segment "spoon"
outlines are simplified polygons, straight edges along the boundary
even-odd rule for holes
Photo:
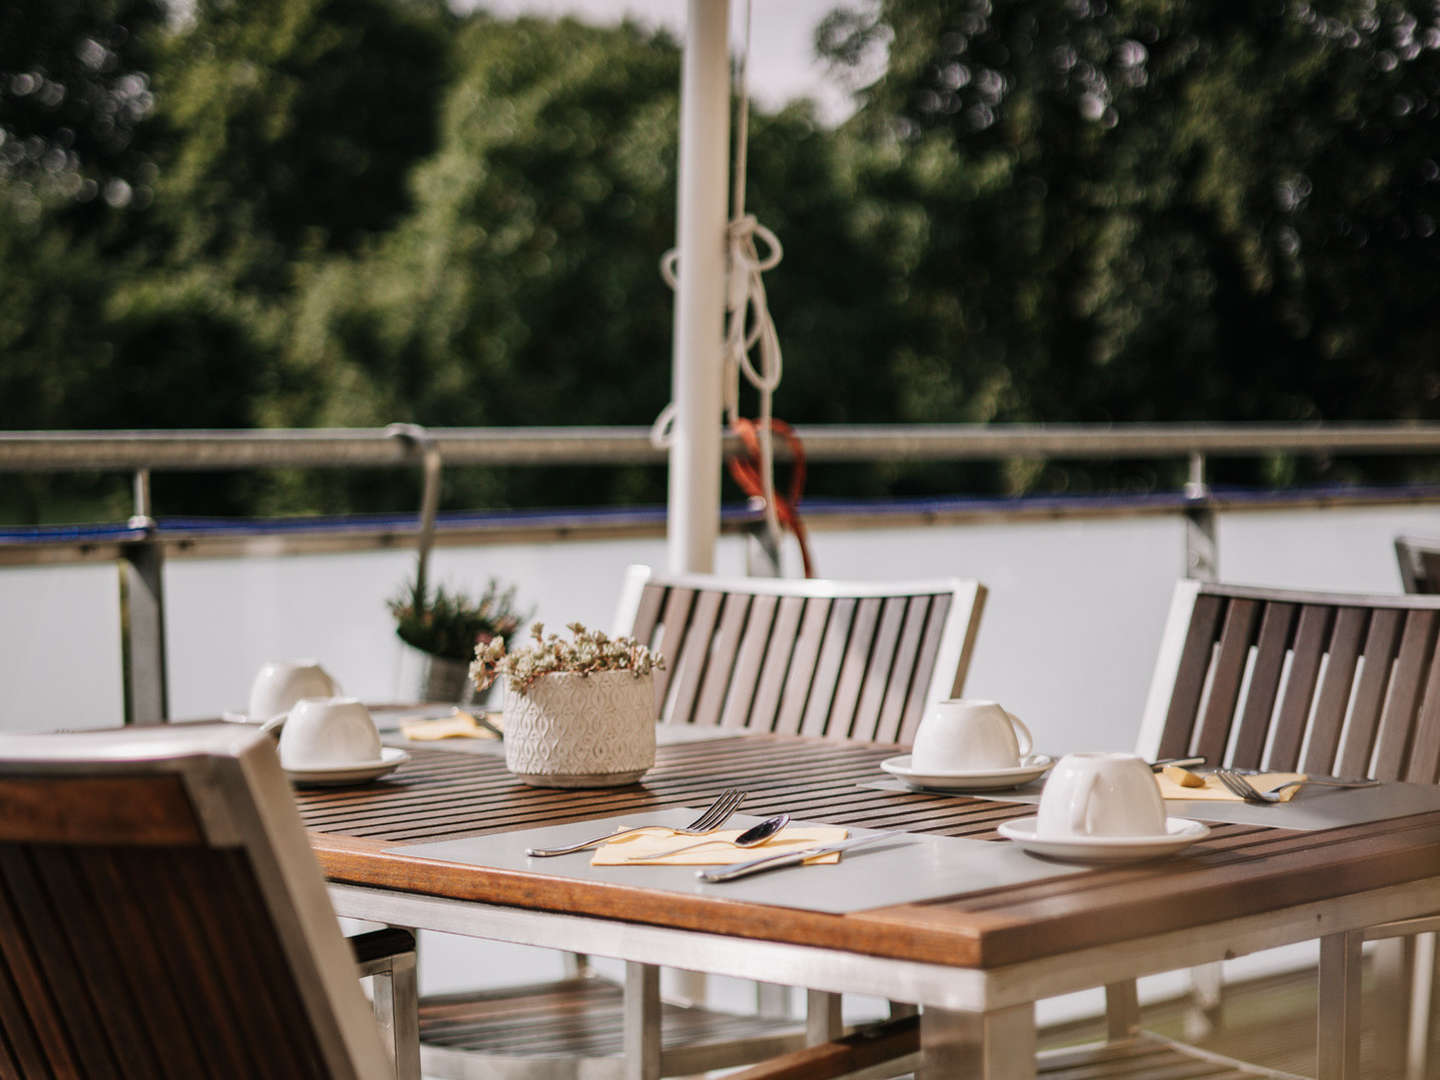
[[[730,843],[737,847],[748,848],[757,846],[779,833],[789,824],[790,814],[780,814],[764,820],[746,829],[731,841],[715,839],[702,841],[659,853],[641,856],[633,856],[625,861],[646,861],[670,856],[709,844],[720,843]]]

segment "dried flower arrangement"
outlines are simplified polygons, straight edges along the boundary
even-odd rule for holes
[[[515,587],[502,588],[493,577],[478,600],[458,591],[446,591],[443,587],[425,588],[416,581],[410,582],[401,594],[386,603],[395,620],[398,636],[409,645],[434,656],[462,662],[468,661],[488,642],[513,634],[525,617],[515,607]]]
[[[664,667],[664,658],[631,637],[610,638],[602,632],[589,630],[579,622],[567,624],[574,640],[567,641],[554,634],[546,637],[542,622],[531,627],[532,644],[507,653],[505,638],[498,636],[475,648],[475,659],[470,668],[470,676],[480,691],[486,689],[502,674],[508,676],[511,690],[522,694],[544,675],[555,673],[575,673],[583,675],[613,671],[628,671],[639,677]]]

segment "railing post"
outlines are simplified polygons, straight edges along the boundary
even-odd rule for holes
[[[745,564],[747,576],[756,577],[778,578],[782,576],[782,557],[778,538],[768,527],[763,519],[747,526],[745,532]],[[763,509],[763,500],[751,499],[751,509]]]
[[[124,716],[126,724],[149,725],[163,723],[168,713],[163,579],[164,573],[163,545],[155,535],[155,522],[151,514],[149,470],[140,468],[134,476],[135,512],[128,521],[129,528],[145,531],[145,538],[121,545],[120,598]]]
[[[432,436],[421,425],[396,423],[387,428],[388,434],[401,440],[422,454],[422,490],[419,529],[417,542],[416,596],[423,600],[428,586],[428,562],[433,543],[440,494],[442,459],[441,454]]]
[[[1184,512],[1186,524],[1185,577],[1196,580],[1213,581],[1218,579],[1218,541],[1217,518],[1211,499],[1211,492],[1205,477],[1205,456],[1196,450],[1189,454],[1189,477],[1183,490],[1188,504]]]

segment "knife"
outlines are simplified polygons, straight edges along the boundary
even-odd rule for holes
[[[855,838],[801,850],[767,856],[715,870],[697,871],[697,878],[711,882],[724,882],[801,863],[809,859],[833,853],[845,851],[882,840],[898,838],[897,834],[881,833],[865,837]]]
[[[1175,766],[1183,768],[1204,765],[1207,759],[1202,757],[1173,758],[1160,759],[1149,763],[1153,771],[1168,766]]]

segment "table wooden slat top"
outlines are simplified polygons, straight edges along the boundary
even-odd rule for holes
[[[330,880],[458,899],[602,917],[959,966],[988,968],[1414,881],[1440,874],[1440,812],[1342,828],[1302,832],[1244,825],[1212,824],[1210,835],[1178,857],[1102,868],[941,899],[836,915],[561,877],[543,871],[502,870],[407,856],[403,846],[683,806],[702,807],[727,786],[747,789],[744,812],[758,816],[787,812],[800,820],[1003,842],[994,830],[1001,822],[1035,813],[1031,805],[857,786],[880,776],[879,763],[903,748],[788,735],[748,734],[660,746],[655,767],[637,784],[607,789],[569,790],[526,787],[513,779],[499,754],[412,747],[412,760],[386,781],[353,788],[297,790],[297,801],[323,867]]]

